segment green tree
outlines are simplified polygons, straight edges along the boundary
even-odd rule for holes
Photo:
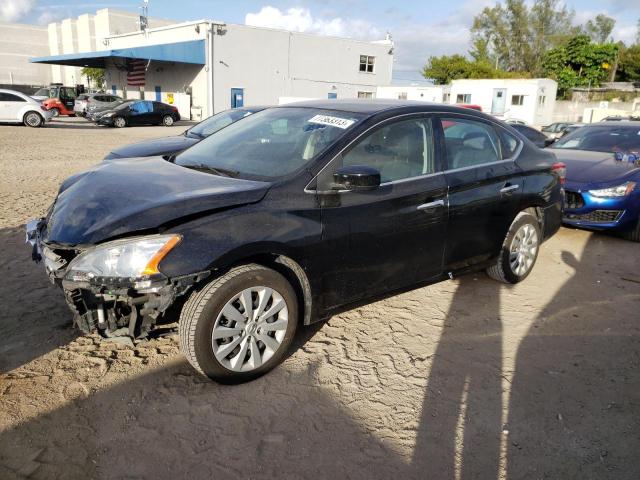
[[[618,73],[617,79],[621,81],[640,81],[640,43],[639,43],[630,47],[622,49],[619,56]]]
[[[519,72],[512,73],[497,69],[486,59],[470,60],[462,55],[457,54],[449,56],[430,57],[423,69],[422,73],[425,78],[433,80],[437,84],[447,84],[456,79],[477,79],[500,78],[522,76]]]
[[[565,45],[554,48],[545,54],[542,64],[543,73],[558,82],[558,95],[565,98],[567,97],[571,88],[578,87],[598,87],[602,81],[607,80],[618,53],[618,45],[613,43],[599,44],[593,43],[588,35],[579,35],[574,37]]]
[[[105,75],[105,69],[101,68],[84,67],[81,71],[81,75],[85,76],[88,80],[91,87],[91,83],[93,83],[94,87],[98,89],[103,88]]]
[[[544,52],[564,42],[577,31],[572,24],[574,13],[566,8],[559,0],[535,0],[530,9],[524,0],[507,0],[503,3],[498,3],[493,7],[487,7],[474,19],[471,31],[475,45],[480,41],[487,45],[488,56],[496,59],[498,67],[508,71],[526,71],[538,76],[541,71],[541,59]]]
[[[615,19],[603,14],[598,14],[595,19],[587,21],[584,28],[587,35],[595,42],[601,44],[605,43],[609,40],[616,23]]]

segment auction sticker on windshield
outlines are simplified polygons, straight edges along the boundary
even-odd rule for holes
[[[325,115],[316,115],[309,120],[309,123],[322,124],[322,125],[333,126],[342,129],[347,129],[356,122],[353,120],[336,117]]]

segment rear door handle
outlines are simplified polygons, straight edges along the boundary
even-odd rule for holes
[[[500,191],[501,194],[508,194],[515,191],[519,189],[519,185],[510,185],[502,188]]]
[[[419,205],[416,209],[421,211],[430,210],[439,207],[443,207],[445,204],[444,200],[440,199],[441,200],[437,200]]]

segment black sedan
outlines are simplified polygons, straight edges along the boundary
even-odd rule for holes
[[[49,277],[63,289],[78,328],[110,337],[144,338],[158,325],[178,320],[181,350],[197,371],[221,382],[243,382],[264,374],[283,360],[298,328],[353,306],[483,268],[495,280],[517,284],[533,270],[542,241],[557,232],[561,222],[563,167],[551,153],[538,148],[504,124],[483,113],[457,107],[420,102],[331,100],[294,104],[263,110],[225,128],[174,157],[154,157],[106,161],[64,182],[46,218],[30,222],[27,228],[34,259],[43,259]]]
[[[143,100],[126,101],[113,109],[102,113],[96,120],[96,124],[121,128],[128,126],[141,125],[158,125],[171,126],[177,121],[181,119],[177,107],[160,102]]]
[[[530,126],[519,124],[511,124],[509,125],[528,139],[533,143],[540,148],[544,148],[554,143],[555,139],[548,137],[543,133]]]
[[[105,156],[104,160],[108,160],[117,158],[138,157],[144,157],[158,155],[169,155],[176,154],[186,149],[223,128],[247,116],[262,110],[267,107],[257,106],[227,110],[214,115],[188,129],[181,135],[143,141],[117,148],[113,150]]]

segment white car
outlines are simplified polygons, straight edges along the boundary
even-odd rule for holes
[[[32,127],[41,127],[53,117],[52,112],[45,109],[40,102],[20,92],[11,90],[0,89],[0,122],[7,123],[14,123],[23,124]]]

